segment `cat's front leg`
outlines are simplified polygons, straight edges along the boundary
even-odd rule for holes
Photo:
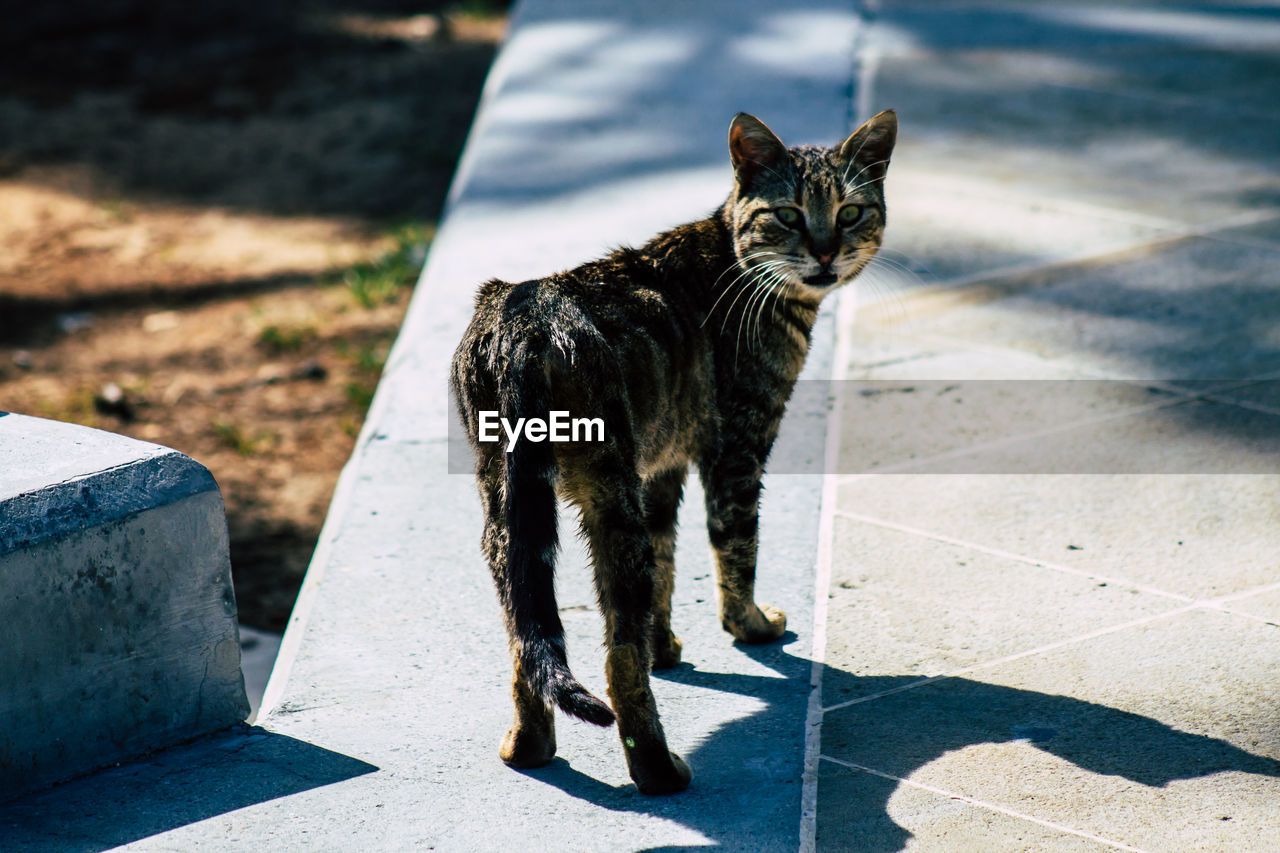
[[[719,608],[722,627],[739,641],[750,644],[759,644],[771,642],[781,637],[786,630],[786,613],[780,609],[768,604],[757,604],[754,599],[754,581],[757,547],[757,538],[739,539],[717,545],[713,534],[713,552],[716,560],[720,598]]]
[[[675,667],[681,662],[682,644],[671,629],[671,603],[674,586],[674,560],[677,514],[688,469],[683,467],[658,474],[644,483],[644,505],[646,525],[653,547],[656,570],[654,580],[655,589],[652,634],[652,669],[666,669]]]
[[[771,642],[781,637],[786,629],[786,613],[776,607],[756,604],[754,596],[758,542],[758,515],[761,467],[743,459],[739,464],[719,464],[702,471],[708,519],[708,530],[717,568],[720,617],[723,628],[741,642],[755,644]]]

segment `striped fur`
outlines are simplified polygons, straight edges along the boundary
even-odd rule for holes
[[[740,113],[730,127],[730,153],[736,177],[729,199],[709,216],[659,235],[639,249],[625,248],[566,272],[516,284],[490,280],[477,295],[475,315],[453,358],[452,387],[476,452],[478,482],[485,509],[484,548],[506,618],[514,665],[515,720],[499,753],[509,765],[527,767],[549,762],[555,751],[553,707],[601,726],[617,721],[630,772],[642,793],[671,793],[689,784],[690,768],[668,751],[649,683],[649,669],[679,663],[681,647],[670,626],[676,515],[689,465],[697,465],[706,496],[709,538],[716,556],[722,626],[740,642],[775,641],[785,630],[785,613],[754,601],[760,480],[789,395],[803,364],[819,303],[825,295],[857,275],[879,248],[885,220],[882,183],[896,136],[896,117],[889,111],[873,118],[836,148],[786,148],[759,119]],[[554,588],[558,495],[575,507],[592,556],[596,589],[605,624],[606,672],[612,708],[586,690],[569,670]],[[514,447],[478,441],[479,412],[499,411],[506,419],[547,418],[553,410],[604,420],[603,442],[558,443],[518,440]]]

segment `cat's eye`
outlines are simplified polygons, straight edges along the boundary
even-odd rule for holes
[[[861,218],[863,210],[859,205],[853,204],[844,206],[840,209],[837,215],[837,220],[839,225],[847,227],[853,225]]]
[[[774,210],[775,217],[783,224],[789,227],[795,227],[802,221],[802,215],[799,210],[793,207],[781,207]]]

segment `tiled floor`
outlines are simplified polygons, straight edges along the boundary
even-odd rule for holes
[[[1280,82],[1280,65],[1253,42],[1280,38],[1280,18],[1195,7],[966,3],[944,6],[888,2],[877,22],[885,59],[878,67],[876,101],[900,109],[904,136],[888,182],[891,295],[873,285],[855,323],[844,327],[839,474],[827,595],[816,844],[818,850],[1280,851],[1280,425],[1280,230],[1274,141],[1263,143],[1280,114],[1257,80]]]
[[[817,847],[828,850],[1074,850],[1079,849],[1260,851],[1280,849],[1280,691],[1275,690],[1280,656],[1280,475],[1036,474],[1026,459],[1019,474],[869,474],[844,477],[835,516],[824,678]],[[1179,441],[1167,434],[1140,447]]]

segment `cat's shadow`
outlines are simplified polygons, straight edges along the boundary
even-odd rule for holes
[[[824,670],[824,706],[854,703],[825,715],[821,752],[905,780],[922,766],[956,750],[980,744],[1021,741],[1067,761],[1089,773],[1118,777],[1156,789],[1176,780],[1232,771],[1280,777],[1280,761],[1254,755],[1222,740],[1178,730],[1154,719],[1079,699],[998,685],[967,678],[949,678],[922,685],[918,676],[858,676],[828,665]],[[723,725],[686,755],[696,775],[689,791],[673,797],[643,797],[631,785],[614,786],[585,775],[561,757],[527,775],[582,799],[612,810],[642,812],[677,821],[728,847],[741,838],[742,829],[730,809],[716,808],[716,800],[732,782],[759,727],[803,725],[804,704],[795,702],[796,687],[807,690],[811,661],[785,651],[791,633],[779,643],[762,647],[740,646],[741,651],[794,683],[788,702],[770,702],[755,715]],[[886,809],[900,783],[822,759],[819,763],[819,847],[825,832],[839,837],[833,847],[880,853],[903,850],[912,834],[893,820]],[[777,695],[779,677],[703,671],[686,663],[675,669],[655,673],[655,678],[711,690],[762,696]],[[798,801],[799,773],[778,779]],[[793,821],[798,828],[799,805]]]

